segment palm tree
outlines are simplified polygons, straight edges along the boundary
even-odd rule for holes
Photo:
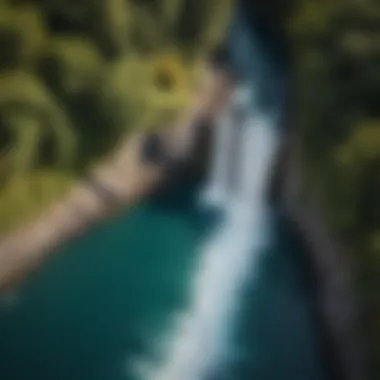
[[[29,4],[20,6],[13,8],[8,4],[4,2],[0,4],[0,38],[2,51],[0,61],[0,70],[17,67],[27,69],[32,69],[41,51],[44,47],[45,39],[47,35],[47,29],[44,21],[43,12],[37,7]]]
[[[24,174],[32,169],[38,159],[39,153],[39,144],[44,136],[52,137],[56,150],[55,164],[61,168],[67,168],[72,165],[76,154],[76,139],[73,127],[62,108],[57,102],[52,94],[32,75],[19,71],[0,75],[0,111],[3,121],[3,126],[9,130],[13,137],[14,142],[8,151],[7,158],[10,164],[12,175]]]

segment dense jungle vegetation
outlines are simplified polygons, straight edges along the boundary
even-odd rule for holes
[[[376,1],[349,1],[332,0],[328,1],[296,1],[297,6],[286,20],[286,29],[294,54],[293,68],[295,88],[296,132],[302,142],[303,192],[317,198],[323,211],[325,222],[331,232],[351,249],[358,289],[366,307],[361,326],[375,362],[379,363],[380,355],[380,156],[380,69],[380,3]],[[372,378],[380,379],[380,368],[378,364]]]
[[[202,60],[223,35],[233,0],[0,0],[0,228],[4,230],[39,210],[62,193],[83,168],[109,151],[121,135],[135,128],[153,128],[175,120],[191,99],[196,77],[202,68]],[[281,1],[273,0],[265,2],[257,1],[257,6],[283,34],[292,53],[292,66],[294,89],[294,128],[302,141],[303,193],[317,195],[325,214],[326,223],[334,234],[352,248],[357,271],[357,283],[369,311],[363,324],[380,359],[380,133],[380,4],[375,0],[297,0]]]
[[[158,1],[96,0],[70,1],[66,0],[26,1],[0,0],[0,187],[0,229],[5,229],[35,213],[62,193],[80,171],[95,160],[99,159],[112,148],[120,136],[135,128],[151,128],[172,123],[189,103],[197,74],[202,68],[202,58],[222,35],[228,19],[228,0],[210,1],[205,6],[201,0],[191,1],[172,0]]]

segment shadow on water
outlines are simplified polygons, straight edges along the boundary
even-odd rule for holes
[[[329,378],[329,370],[325,365],[323,350],[323,343],[320,333],[320,322],[317,316],[314,294],[315,280],[303,260],[304,252],[299,240],[282,216],[275,211],[271,222],[272,237],[261,260],[259,274],[246,290],[244,305],[240,322],[238,335],[245,350],[249,352],[248,358],[238,364],[236,371],[235,379],[251,379],[270,380],[279,379],[320,380]]]

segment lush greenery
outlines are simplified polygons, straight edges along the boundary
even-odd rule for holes
[[[0,211],[1,229],[9,226],[11,219],[16,222],[56,197],[75,178],[76,172],[111,148],[121,134],[136,127],[150,127],[170,123],[189,102],[202,58],[222,35],[227,20],[230,1],[226,0],[17,0],[0,0],[0,180],[3,191],[0,197]],[[326,223],[334,233],[352,247],[358,275],[358,284],[369,311],[365,325],[373,343],[380,342],[380,167],[380,73],[380,4],[375,0],[273,0],[264,2],[252,0],[278,30],[282,32],[293,54],[292,66],[295,95],[295,128],[301,139],[304,192],[317,197],[325,213]]]
[[[326,223],[334,233],[352,248],[359,288],[367,309],[365,320],[366,335],[372,342],[376,357],[380,357],[380,206],[380,109],[377,102],[380,97],[380,4],[375,1],[330,0],[326,1],[298,1],[291,16],[286,19],[286,27],[295,54],[294,73],[296,87],[297,133],[301,135],[305,192],[318,198],[325,215]],[[380,372],[376,372],[374,379],[380,377]]]
[[[60,195],[82,169],[92,161],[100,158],[113,147],[120,136],[135,128],[150,128],[171,123],[188,104],[196,82],[194,78],[202,68],[202,58],[222,35],[228,19],[229,0],[209,0],[206,6],[202,0],[169,0],[157,1],[139,0],[83,0],[79,1],[57,0],[40,1],[36,0],[0,0],[0,187],[0,229],[7,228],[33,214]]]

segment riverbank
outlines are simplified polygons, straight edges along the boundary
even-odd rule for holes
[[[122,210],[129,209],[144,198],[181,181],[184,174],[192,176],[196,180],[201,177],[207,153],[207,137],[211,136],[201,130],[194,132],[185,124],[160,133],[162,144],[171,152],[172,162],[169,169],[158,162],[145,162],[141,157],[142,145],[145,141],[143,136],[127,136],[111,156],[94,169],[94,173],[102,185],[111,189],[116,198],[111,202],[104,201],[96,191],[91,190],[91,185],[82,180],[75,181],[67,193],[36,217],[31,216],[24,224],[0,236],[0,291],[12,289],[21,282],[28,273],[40,267],[42,262],[52,255],[63,245],[80,236],[100,221]]]
[[[360,303],[355,292],[352,277],[352,269],[348,254],[330,235],[323,224],[323,218],[315,200],[308,203],[300,201],[299,193],[302,181],[299,166],[301,158],[298,153],[298,147],[294,138],[288,140],[288,144],[285,150],[285,160],[281,164],[281,188],[280,201],[283,205],[286,217],[305,248],[307,255],[305,262],[316,281],[316,306],[325,336],[329,351],[328,356],[332,355],[330,363],[333,379],[358,380],[368,379],[365,358],[365,351],[359,336],[358,327],[358,319],[360,312]]]
[[[130,208],[152,192],[166,176],[161,166],[142,162],[140,158],[141,136],[127,136],[111,157],[103,162],[91,172],[96,180],[108,195],[104,198],[101,192],[93,189],[91,182],[81,179],[76,182],[62,198],[35,218],[32,218],[0,238],[0,291],[12,289],[22,281],[29,272],[39,268],[43,262],[57,251],[60,247],[81,235],[99,222],[126,208]],[[106,189],[111,189],[109,197]]]

